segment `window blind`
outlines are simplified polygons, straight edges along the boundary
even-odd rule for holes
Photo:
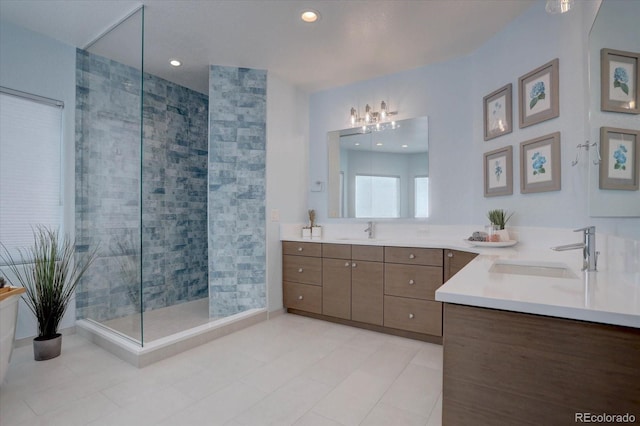
[[[62,218],[61,163],[62,141],[62,110],[61,103],[53,103],[49,100],[31,95],[27,97],[8,93],[3,89],[0,93],[0,241],[9,251],[14,258],[19,259],[17,248],[30,248],[33,244],[33,228],[38,225],[43,225],[61,230]]]

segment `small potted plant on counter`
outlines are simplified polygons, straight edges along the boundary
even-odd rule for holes
[[[497,235],[500,241],[509,241],[510,237],[508,232],[505,228],[507,222],[513,215],[513,213],[507,214],[506,210],[499,209],[495,209],[489,211],[487,215],[488,219],[494,227],[495,235]]]
[[[35,361],[51,359],[60,355],[61,351],[62,335],[58,332],[58,328],[79,281],[95,259],[97,253],[96,249],[88,252],[81,256],[76,256],[76,248],[75,241],[71,241],[67,236],[59,238],[58,232],[43,226],[39,226],[34,229],[34,245],[27,250],[19,251],[20,259],[15,259],[3,244],[0,257],[14,276],[16,280],[26,291],[24,299],[27,305],[36,317],[38,326],[38,335],[33,342]]]

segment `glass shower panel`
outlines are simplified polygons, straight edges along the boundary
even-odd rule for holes
[[[177,68],[170,66],[166,43],[166,28],[152,21],[154,15],[150,14],[146,19],[144,54],[142,175],[142,300],[144,315],[144,343],[150,342],[209,322],[207,240],[208,160],[208,72],[206,68],[198,69],[186,58],[191,52],[170,52],[185,60],[183,66]]]
[[[145,340],[143,335],[141,218],[142,212],[141,190],[143,74],[143,43],[144,9],[140,8],[84,50],[77,50],[76,83],[76,234],[81,248],[88,249],[98,246],[100,257],[82,280],[76,291],[77,317],[101,324],[140,344]]]

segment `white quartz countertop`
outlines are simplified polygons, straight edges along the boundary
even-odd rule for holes
[[[512,247],[499,248],[474,247],[462,238],[450,238],[440,235],[424,238],[383,238],[370,240],[365,238],[328,238],[316,239],[288,238],[283,235],[283,240],[306,242],[454,249],[478,253],[476,258],[436,291],[436,300],[444,302],[579,320],[640,328],[640,273],[611,270],[607,270],[606,265],[600,265],[597,272],[582,272],[582,250],[557,252],[550,249],[551,244],[539,246],[519,243]],[[488,271],[496,261],[531,263],[561,263],[574,273],[575,278],[559,278],[492,272]],[[564,243],[574,242],[565,238]]]

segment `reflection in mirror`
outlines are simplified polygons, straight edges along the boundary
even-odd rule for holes
[[[640,119],[638,115],[623,113],[601,111],[601,72],[600,65],[601,49],[605,48],[626,51],[638,52],[640,48],[640,25],[638,25],[638,16],[640,16],[640,1],[603,0],[589,36],[589,70],[590,112],[589,117],[590,141],[598,141],[598,149],[601,149],[600,131],[601,127],[611,127],[625,129],[640,130]],[[633,191],[616,189],[600,189],[599,176],[601,164],[593,164],[597,157],[596,152],[589,152],[589,215],[596,217],[640,217],[640,194],[637,190]],[[609,157],[602,152],[603,162]]]
[[[378,131],[365,131],[361,128],[355,128],[328,132],[328,196],[329,218],[426,218],[428,214],[428,178],[429,174],[428,151],[428,117],[421,117],[388,123]]]

